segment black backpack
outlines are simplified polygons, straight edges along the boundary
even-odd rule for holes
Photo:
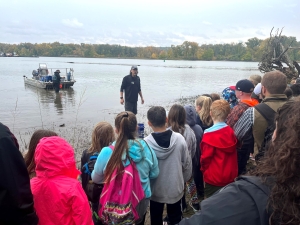
[[[265,103],[261,103],[257,105],[256,104],[255,108],[264,118],[267,121],[268,125],[266,130],[265,133],[263,142],[259,150],[258,154],[256,154],[255,159],[257,161],[264,157],[266,151],[267,151],[269,144],[269,143],[272,139],[272,136],[274,131],[276,127],[275,122],[275,116],[276,112],[270,107],[266,104]]]
[[[91,178],[91,174],[94,169],[94,166],[98,157],[99,153],[94,153],[94,154],[90,156],[87,162],[87,163],[84,164],[82,168],[83,173],[88,174],[89,178],[89,180],[85,187],[84,186],[84,190],[88,198],[88,200],[94,203],[99,201],[102,190],[104,186],[103,184],[99,184],[93,183]]]

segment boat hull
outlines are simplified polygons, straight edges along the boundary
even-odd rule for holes
[[[28,85],[43,89],[53,89],[53,83],[51,82],[46,82],[30,78],[24,78],[24,82],[27,86]],[[73,80],[69,81],[61,81],[62,89],[66,89],[71,87],[72,86],[73,86],[76,81],[75,80],[71,81]]]

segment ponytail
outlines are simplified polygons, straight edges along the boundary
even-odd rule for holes
[[[117,169],[118,173],[122,171],[123,167],[122,154],[123,156],[124,150],[126,154],[125,159],[125,160],[129,159],[129,153],[128,140],[135,140],[135,136],[137,124],[136,116],[131,112],[127,111],[118,114],[115,120],[115,126],[118,131],[118,137],[112,154],[107,164],[105,172],[105,182],[110,182],[111,178],[111,176],[114,170]]]

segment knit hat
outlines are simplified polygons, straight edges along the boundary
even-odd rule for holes
[[[233,108],[236,104],[237,106],[238,101],[236,97],[235,92],[231,87],[229,87],[225,88],[222,92],[222,96],[224,100],[225,100],[229,103],[231,108]]]
[[[254,91],[254,94],[258,96],[261,92],[261,83],[258,83],[256,87],[255,86],[253,93]]]

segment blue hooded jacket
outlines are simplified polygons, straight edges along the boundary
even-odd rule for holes
[[[136,140],[128,140],[129,153],[129,157],[135,162],[138,170],[141,182],[146,198],[152,197],[151,196],[150,179],[153,179],[157,177],[159,173],[158,161],[154,151],[150,148],[144,140],[138,139]],[[104,174],[107,164],[113,152],[113,150],[109,147],[104,147],[100,152],[100,153],[95,164],[94,169],[91,176],[94,183],[104,183],[104,178],[105,180]],[[130,164],[129,159],[124,163],[124,167]],[[122,158],[125,161],[126,156],[124,151]],[[115,142],[111,145],[115,146]]]

